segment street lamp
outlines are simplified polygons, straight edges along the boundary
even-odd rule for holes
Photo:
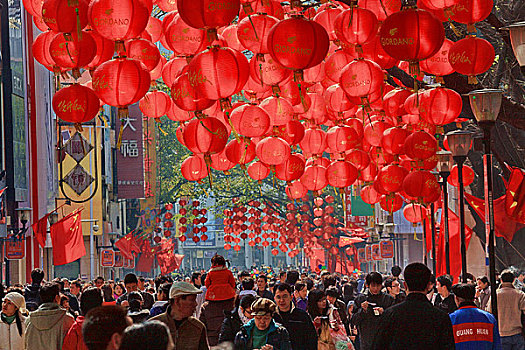
[[[437,151],[438,159],[437,169],[442,179],[442,183],[444,212],[444,223],[445,245],[445,251],[446,273],[450,275],[450,252],[449,237],[448,208],[448,185],[447,180],[450,174],[452,159],[452,153],[447,151]]]
[[[525,21],[521,21],[510,25],[506,27],[510,32],[511,45],[522,72],[525,77]]]
[[[16,227],[11,229],[14,236],[21,236],[18,238],[23,239],[23,235],[24,235],[28,228],[26,226],[30,218],[30,214],[32,210],[31,208],[26,207],[22,207],[20,208],[16,208],[15,210],[17,214],[17,217],[20,221],[22,225],[21,229],[18,228],[18,225],[14,226]]]
[[[467,284],[467,277],[466,244],[465,221],[464,198],[463,169],[463,165],[466,159],[472,143],[472,135],[470,132],[462,130],[457,130],[447,134],[448,145],[452,153],[453,158],[458,167],[459,197],[459,210],[461,249],[462,269],[462,282]]]
[[[486,256],[489,264],[489,276],[491,285],[496,285],[495,258],[494,210],[493,207],[493,189],[492,166],[491,141],[491,130],[494,125],[500,111],[502,100],[503,90],[485,89],[473,91],[468,94],[471,107],[479,126],[483,129],[484,135],[483,139],[484,147],[484,159],[485,203]],[[497,300],[495,288],[491,288],[491,305],[494,316],[497,318]],[[525,54],[525,44],[523,48]],[[522,36],[525,40],[525,34]]]

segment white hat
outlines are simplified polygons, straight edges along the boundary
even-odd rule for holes
[[[16,306],[21,313],[25,313],[27,312],[26,308],[26,304],[24,296],[17,292],[11,292],[6,295],[5,295],[4,299],[8,300]]]

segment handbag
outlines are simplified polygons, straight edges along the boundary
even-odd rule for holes
[[[318,340],[318,350],[335,350],[336,348],[334,342],[332,338],[330,327],[328,323],[323,321],[321,324],[321,329],[320,334]]]

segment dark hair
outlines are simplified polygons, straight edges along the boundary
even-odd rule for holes
[[[365,279],[366,285],[370,286],[372,283],[380,285],[382,285],[383,281],[382,275],[380,273],[373,271],[375,272],[370,272],[370,273],[366,275]]]
[[[132,311],[139,311],[142,309],[141,302],[143,302],[143,298],[140,292],[130,292],[127,297],[127,298],[129,305],[129,310]]]
[[[258,280],[260,278],[263,279],[267,284],[268,280],[268,279],[266,275],[264,274],[259,274],[257,277]]]
[[[337,282],[336,277],[333,275],[329,275],[324,279],[323,283],[325,290],[329,288],[331,286],[335,286]]]
[[[296,270],[290,270],[292,271],[288,271],[285,282],[292,286],[299,280],[300,276],[299,272]]]
[[[80,299],[80,308],[82,315],[86,315],[90,310],[94,308],[102,305],[103,301],[102,294],[100,290],[96,287],[89,287],[81,294]]]
[[[97,282],[95,281],[102,280],[103,283],[105,280],[102,276],[97,276],[94,281]]]
[[[35,268],[37,269],[32,270],[31,275],[31,279],[33,284],[40,284],[44,278],[45,275],[43,270],[39,268]]]
[[[455,284],[452,288],[452,291],[454,294],[456,296],[467,301],[473,301],[475,298],[476,288],[473,284],[467,283],[457,283],[459,284]]]
[[[58,284],[55,282],[48,282],[43,285],[40,289],[39,293],[42,301],[42,303],[49,303],[54,302],[56,297],[58,296],[60,292],[60,288]]]
[[[399,277],[402,271],[401,267],[396,265],[391,268],[391,272],[394,277]]]
[[[478,277],[477,280],[481,281],[482,283],[490,285],[490,284],[489,280],[487,276],[480,276],[482,277]]]
[[[124,285],[135,283],[138,283],[138,280],[136,275],[132,273],[129,273],[125,275],[124,280]]]
[[[296,283],[294,287],[296,291],[300,291],[305,288],[307,287],[306,284],[307,283],[299,282],[297,283]]]
[[[280,292],[287,291],[288,291],[291,296],[293,292],[293,290],[292,286],[287,283],[279,283],[274,286],[274,293],[275,295],[276,291],[282,291]]]
[[[169,329],[165,324],[159,321],[151,320],[146,322],[132,325],[125,329],[119,350],[135,350],[140,345],[140,350],[166,350],[169,342]]]
[[[324,315],[328,309],[324,310],[319,310],[317,303],[318,302],[322,299],[326,297],[326,296],[325,292],[319,289],[314,289],[309,293],[308,298],[307,310],[313,320],[315,317]]]
[[[307,280],[306,278],[305,284],[306,282],[306,286],[309,291],[313,289],[314,285],[314,281],[312,279],[308,278]]]
[[[170,282],[168,283],[173,283],[173,281],[171,277],[167,276],[161,276],[163,275],[156,277],[154,281],[155,287],[155,288],[158,292],[160,286],[164,283]]]
[[[437,277],[437,279],[436,279],[441,285],[446,287],[448,291],[451,291],[453,280],[451,276],[449,275],[444,275]]]
[[[340,296],[339,290],[338,290],[336,286],[329,286],[331,287],[327,288],[325,292],[327,296],[333,297],[335,298],[339,298]]]
[[[159,291],[167,295],[165,296],[169,296],[169,292],[171,288],[172,284],[172,283],[167,282],[162,284],[159,289]]]
[[[245,290],[253,290],[255,284],[253,278],[249,277],[242,280],[242,289]]]
[[[195,280],[199,279],[200,282],[201,273],[197,272],[193,272],[191,278],[191,282],[194,283],[195,281]]]
[[[101,289],[103,294],[104,301],[109,302],[110,302],[114,301],[113,294],[113,290],[110,285],[106,283],[107,284],[102,285]]]
[[[286,275],[288,273],[285,271],[280,271],[279,275],[279,279],[280,278]]]
[[[122,334],[128,325],[127,314],[126,310],[122,306],[109,305],[107,306],[100,306],[93,309],[88,312],[85,317],[82,328],[82,333],[84,342],[89,350],[105,350],[111,339],[114,333]]]
[[[200,277],[201,285],[205,286],[203,285],[205,285],[205,281],[207,276],[207,273],[205,272],[203,273],[202,273]]]
[[[250,276],[250,275],[249,271],[244,270],[239,273],[239,277],[241,278],[245,277]]]
[[[63,282],[60,278],[56,278],[51,282],[57,283],[59,285],[60,291],[61,292],[63,292],[65,287],[65,285],[64,280]]]
[[[501,274],[500,276],[501,282],[511,283],[514,282],[515,277],[514,273],[510,270],[504,270]]]
[[[76,280],[71,282],[70,281],[70,285],[74,285],[78,287],[79,289],[82,288],[82,285],[80,281]]]
[[[245,294],[240,300],[239,306],[245,309],[249,308],[257,298],[257,297],[251,294]]]
[[[144,282],[145,282],[145,278],[143,276],[139,276],[138,279],[139,281]]]
[[[385,289],[386,288],[392,288],[392,285],[393,283],[396,279],[392,277],[388,277],[384,282]]]
[[[414,292],[418,291],[421,292],[425,292],[431,277],[431,272],[425,264],[417,262],[409,264],[405,267],[404,274],[405,282],[407,286],[409,291]]]
[[[216,254],[211,258],[211,262],[212,266],[226,266],[226,261],[224,257],[220,255]]]

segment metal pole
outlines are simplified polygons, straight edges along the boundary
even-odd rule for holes
[[[460,231],[461,247],[460,245],[461,253],[461,258],[462,264],[461,275],[462,273],[461,279],[463,283],[467,283],[467,271],[466,248],[465,218],[464,199],[463,171],[463,164],[466,159],[466,156],[458,156],[454,157],[455,162],[456,161],[458,168],[459,196],[459,207]]]
[[[450,253],[449,232],[449,222],[448,217],[449,219],[448,211],[449,213],[448,200],[448,185],[447,180],[450,173],[448,172],[442,172],[441,175],[443,179],[443,188],[444,220],[444,227],[445,233],[444,231],[445,239],[445,253],[446,273],[450,275]]]
[[[436,267],[436,238],[435,217],[435,206],[433,202],[430,207],[431,230],[432,248],[432,260],[434,276],[437,272]]]
[[[488,222],[488,226],[486,225],[487,232],[486,245],[486,254],[488,254],[489,276],[491,287],[491,307],[492,313],[497,321],[498,315],[496,284],[495,259],[495,243],[494,220],[493,195],[492,161],[492,157],[490,144],[491,136],[491,129],[495,122],[479,122],[484,131],[484,148],[485,154],[484,158],[485,190],[485,221]]]
[[[94,241],[93,228],[91,225],[90,232],[90,280],[93,281],[95,277],[94,276],[94,270],[95,272],[94,265],[95,261],[94,254]]]
[[[423,240],[422,244],[423,248],[423,255],[424,263],[427,267],[428,266],[427,247],[426,248],[427,237],[428,233],[426,227],[427,218],[426,217],[423,221]]]

